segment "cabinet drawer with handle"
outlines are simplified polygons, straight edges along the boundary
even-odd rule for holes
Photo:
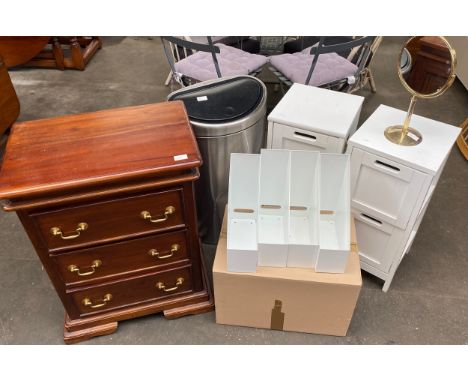
[[[77,206],[48,212],[32,214],[31,217],[35,223],[49,251],[53,252],[122,238],[133,235],[141,235],[149,233],[155,233],[169,229],[184,227],[184,217],[182,192],[179,188],[173,190],[97,203]]]
[[[95,287],[91,287],[70,293],[74,304],[82,316],[96,313],[100,313],[107,310],[122,308],[156,300],[173,297],[180,294],[192,291],[192,287],[191,270],[190,266],[174,269],[150,275],[137,277],[130,279],[108,283]]]
[[[355,221],[357,243],[361,262],[365,263],[383,272],[388,272],[392,264],[397,258],[399,247],[404,238],[405,232],[365,212],[354,209],[352,211]]]
[[[134,272],[155,269],[182,261],[189,262],[189,250],[187,246],[187,231],[177,231],[111,244],[69,252],[57,255],[50,255],[63,282],[68,286],[80,285],[115,276],[120,276]]]
[[[278,148],[294,150],[308,150],[326,152],[341,152],[342,147],[339,147],[340,139],[311,131],[275,123],[273,126],[273,133],[272,148]]]
[[[351,155],[351,206],[404,230],[414,210],[418,211],[420,207],[416,205],[425,180],[428,175],[388,159],[354,148]]]

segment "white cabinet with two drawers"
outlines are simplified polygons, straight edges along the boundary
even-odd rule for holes
[[[351,156],[351,207],[356,223],[356,231],[362,269],[384,280],[383,290],[387,291],[395,273],[403,257],[410,249],[413,240],[452,147],[460,131],[457,127],[418,116],[413,116],[411,126],[420,131],[423,137],[422,142],[415,146],[401,146],[388,141],[384,135],[384,130],[389,126],[403,124],[405,112],[381,105],[348,141],[347,151]]]

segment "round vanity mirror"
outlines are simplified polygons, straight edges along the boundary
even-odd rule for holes
[[[403,125],[391,126],[385,130],[385,135],[387,139],[396,144],[410,146],[419,144],[423,138],[420,132],[410,126],[411,118],[417,98],[429,99],[442,95],[452,84],[455,78],[456,59],[455,52],[445,38],[438,36],[416,36],[408,40],[402,49],[398,61],[398,73],[400,80],[407,91],[412,94],[411,102]]]

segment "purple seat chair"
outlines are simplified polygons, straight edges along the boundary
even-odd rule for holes
[[[173,79],[183,86],[187,86],[194,83],[224,77],[238,75],[254,75],[258,74],[263,66],[268,62],[268,58],[261,55],[249,53],[234,47],[219,43],[214,44],[211,37],[207,37],[208,44],[195,42],[172,36],[165,36],[161,38],[166,56],[170,65]],[[184,51],[183,58],[177,61],[174,58],[174,51],[179,53],[181,48]]]
[[[336,44],[325,45],[325,37],[321,37],[317,44],[300,52],[292,54],[284,54],[270,57],[270,61],[271,69],[283,84],[290,86],[294,83],[299,83],[314,86],[323,87],[346,92],[352,92],[362,83],[361,76],[365,75],[365,70],[366,66],[369,62],[371,51],[371,46],[377,37],[367,36]],[[339,54],[342,52],[350,52],[354,53],[352,62]]]

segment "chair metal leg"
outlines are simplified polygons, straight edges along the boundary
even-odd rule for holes
[[[164,84],[166,85],[164,86],[169,86],[170,82],[171,84],[172,76],[172,71],[170,71]]]

